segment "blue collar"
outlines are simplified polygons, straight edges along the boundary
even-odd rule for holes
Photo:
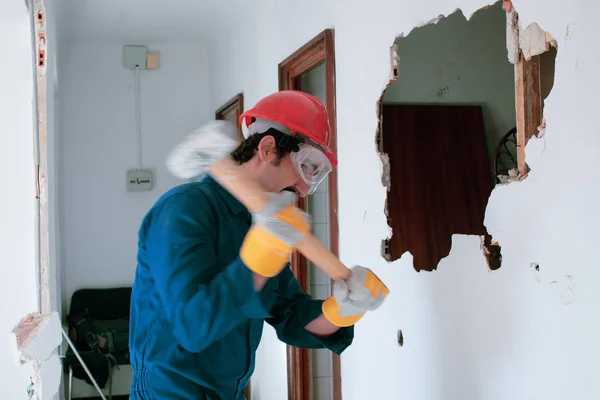
[[[230,193],[217,181],[213,177],[207,174],[202,180],[214,188],[219,196],[227,206],[233,215],[244,212],[248,212],[247,208]]]

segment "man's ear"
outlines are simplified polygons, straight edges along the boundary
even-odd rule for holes
[[[275,160],[277,156],[277,151],[276,147],[277,145],[273,136],[267,135],[262,138],[258,145],[258,156],[261,161],[269,162],[269,163]]]

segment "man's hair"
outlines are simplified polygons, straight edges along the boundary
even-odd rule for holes
[[[236,149],[231,152],[232,157],[239,165],[249,161],[253,156],[255,151],[258,150],[258,146],[261,140],[266,136],[271,136],[275,139],[277,155],[277,159],[275,161],[275,165],[279,165],[282,158],[289,153],[299,151],[299,144],[303,142],[302,137],[288,135],[274,128],[269,128],[268,130],[262,133],[256,133],[251,135],[242,142]]]

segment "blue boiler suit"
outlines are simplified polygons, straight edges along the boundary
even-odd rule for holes
[[[212,178],[208,175],[202,181],[180,185],[163,194],[144,218],[139,233],[137,264],[130,308],[130,357],[134,372],[131,388],[131,399],[186,400],[196,399],[227,400],[244,400],[244,392],[255,365],[255,353],[261,338],[264,320],[274,327],[280,340],[290,345],[303,348],[327,348],[339,354],[351,344],[354,334],[353,327],[343,328],[330,337],[317,337],[303,328],[321,314],[321,300],[314,300],[304,293],[289,267],[284,268],[279,275],[268,280],[260,292],[255,291],[252,273],[239,258],[239,250],[251,223],[251,216],[247,209]]]

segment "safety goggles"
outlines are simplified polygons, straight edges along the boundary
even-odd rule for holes
[[[298,174],[303,180],[307,184],[310,186],[309,190],[307,194],[309,195],[313,194],[320,183],[332,170],[332,164],[324,153],[318,148],[306,143],[299,143],[299,150],[290,154],[292,162],[296,167]]]

